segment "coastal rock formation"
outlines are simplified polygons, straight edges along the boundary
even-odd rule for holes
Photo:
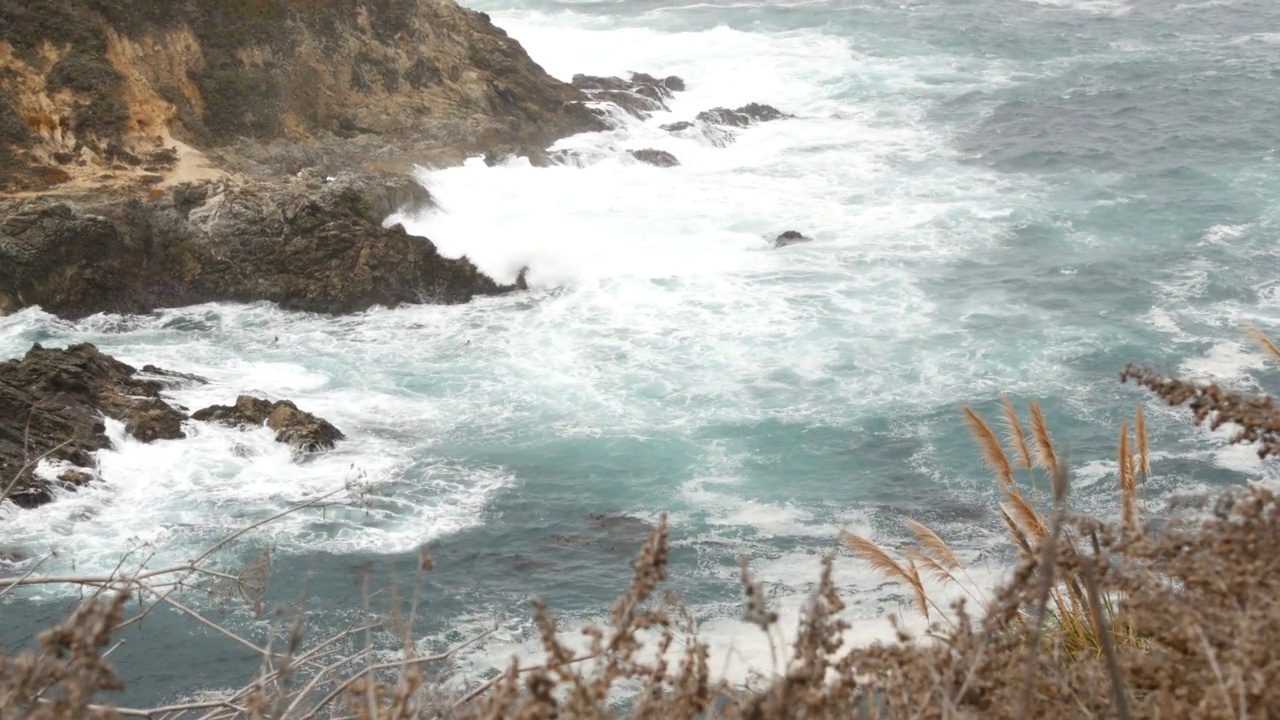
[[[671,167],[680,165],[679,161],[674,155],[669,152],[655,149],[641,149],[639,150],[630,150],[628,153],[641,162],[659,167]]]
[[[733,110],[722,107],[718,107],[698,113],[696,120],[708,123],[736,127],[743,127],[752,123],[764,122],[791,117],[768,104],[752,103]]]
[[[106,174],[134,180],[180,166],[191,173],[205,166],[197,150],[225,147],[241,139],[305,144],[373,135],[412,143],[419,154],[402,162],[454,163],[495,143],[547,144],[570,133],[602,127],[601,120],[581,104],[583,94],[551,76],[485,14],[462,8],[451,0],[357,0],[322,5],[296,0],[195,0],[179,3],[78,0],[32,0],[0,6],[0,190],[39,189]]]
[[[145,200],[72,203],[54,197],[0,204],[0,314],[35,305],[62,316],[75,317],[104,311],[134,312],[213,301],[274,301],[287,308],[319,312],[340,313],[413,302],[463,303],[474,296],[509,291],[478,271],[468,260],[443,258],[429,240],[407,234],[401,226],[383,227],[384,218],[395,211],[420,209],[430,201],[426,191],[409,177],[396,174],[345,174],[337,177],[248,182],[223,180],[184,184]]]
[[[276,431],[276,439],[304,452],[311,452],[330,449],[346,436],[332,424],[310,413],[300,410],[291,400],[272,402],[264,399],[246,395],[240,395],[233,406],[212,406],[198,411],[191,417],[196,420],[214,422],[230,426],[259,427],[264,425]]]
[[[544,149],[566,135],[610,127],[602,101],[642,114],[659,107],[685,84],[677,77],[575,78],[578,87],[551,77],[483,13],[464,9],[451,0],[354,0],[318,4],[301,0],[189,0],[179,3],[83,0],[32,0],[0,4],[0,315],[34,305],[68,318],[100,312],[144,312],[159,307],[214,301],[273,301],[289,309],[338,313],[409,302],[455,302],[512,290],[479,273],[469,261],[441,258],[432,242],[381,224],[396,209],[421,209],[430,199],[406,174],[417,165],[441,167],[483,154],[490,163],[518,154],[536,165],[567,164],[574,158]]]
[[[694,121],[680,121],[662,125],[662,129],[675,134],[699,133],[712,144],[718,147],[726,146],[734,140],[733,128],[742,128],[755,123],[766,122],[793,117],[769,105],[758,103],[752,103],[735,109],[718,107],[698,113]]]
[[[573,87],[583,91],[590,100],[614,104],[633,116],[643,119],[649,117],[653,112],[669,110],[666,101],[672,98],[674,92],[684,91],[686,86],[683,80],[675,75],[660,79],[644,73],[631,73],[629,78],[591,76],[579,74],[572,78]]]
[[[9,498],[21,506],[34,506],[50,500],[50,488],[33,474],[35,462],[43,456],[88,469],[94,468],[93,451],[112,447],[101,416],[105,416],[126,422],[126,430],[143,442],[185,437],[180,425],[185,416],[160,398],[163,383],[144,377],[135,368],[106,355],[88,343],[61,349],[46,349],[36,343],[23,358],[0,363],[0,489],[17,480]],[[61,480],[71,484],[82,484],[93,475],[68,471]]]
[[[166,371],[147,364],[141,371],[107,355],[88,343],[60,349],[45,348],[36,343],[22,358],[0,363],[0,493],[21,507],[33,507],[51,501],[54,483],[77,488],[97,479],[94,452],[113,447],[102,418],[107,417],[124,422],[126,433],[142,442],[183,439],[187,414],[161,397],[162,391],[188,384],[207,382],[197,376]],[[233,407],[210,407],[195,414],[192,419],[256,426],[266,425],[274,429],[278,440],[306,452],[329,449],[345,436],[331,423],[299,409],[289,400],[274,402],[242,395]],[[53,484],[34,473],[40,459],[69,463]]]

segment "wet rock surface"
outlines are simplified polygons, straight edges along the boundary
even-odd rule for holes
[[[671,99],[674,93],[685,90],[685,83],[681,78],[674,76],[660,79],[644,73],[631,73],[629,78],[593,76],[579,74],[572,77],[572,85],[583,92],[590,100],[609,103],[617,106],[633,116],[643,119],[655,112],[668,110],[667,101]]]
[[[104,416],[126,422],[126,430],[145,443],[164,438],[182,438],[181,414],[159,397],[163,388],[160,382],[139,377],[138,370],[105,354],[90,344],[73,345],[65,349],[45,349],[37,343],[21,358],[0,363],[0,490],[17,480],[9,498],[19,505],[29,507],[47,502],[52,496],[48,484],[34,475],[35,464],[41,457],[92,470],[96,464],[92,453],[112,446],[105,432]],[[83,471],[63,475],[63,481],[74,486],[88,481]]]
[[[654,149],[642,149],[638,150],[632,150],[628,153],[641,162],[658,167],[672,167],[680,165],[679,160],[670,152]]]
[[[212,406],[198,411],[191,416],[195,420],[213,422],[228,426],[255,427],[266,426],[276,431],[276,439],[304,452],[314,452],[333,448],[336,442],[345,438],[344,434],[329,422],[310,413],[301,410],[291,401],[272,401],[242,394],[232,406]]]
[[[98,479],[95,451],[111,448],[104,417],[124,422],[125,432],[139,442],[180,441],[186,437],[183,427],[188,415],[161,395],[176,382],[185,385],[206,382],[196,376],[168,371],[148,365],[143,372],[104,353],[91,344],[73,345],[61,350],[35,345],[21,358],[0,363],[0,492],[13,485],[6,497],[21,507],[33,507],[52,501],[56,487],[75,489]],[[209,408],[192,419],[271,427],[280,441],[307,452],[329,449],[345,436],[329,422],[299,409],[290,401],[271,402],[243,395],[234,406]],[[35,474],[40,459],[67,464],[52,482]]]
[[[492,281],[467,260],[442,257],[429,239],[409,235],[401,226],[383,227],[383,220],[394,211],[422,209],[430,202],[429,195],[412,178],[396,174],[345,174],[334,177],[290,178],[269,182],[241,183],[218,181],[181,185],[148,201],[77,204],[49,198],[0,203],[0,314],[35,305],[67,318],[107,311],[126,313],[215,301],[273,301],[285,308],[326,313],[350,313],[378,305],[427,302],[455,303],[515,289]]]

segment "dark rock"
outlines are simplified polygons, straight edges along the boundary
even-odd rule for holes
[[[641,162],[659,167],[671,167],[680,165],[678,159],[670,153],[665,151],[653,149],[629,150],[631,155]]]
[[[752,103],[733,110],[723,107],[719,107],[699,113],[696,117],[697,120],[707,123],[735,127],[743,127],[755,122],[764,122],[791,117],[771,106],[757,103]]]
[[[160,400],[152,400],[142,404],[134,412],[126,424],[126,431],[141,442],[148,443],[160,440],[181,439],[187,437],[180,427],[186,416]]]
[[[276,431],[276,439],[305,452],[309,452],[330,449],[345,436],[329,422],[299,409],[290,401],[271,401],[241,394],[233,406],[212,406],[193,413],[192,419],[231,426],[260,427],[264,425]]]
[[[777,236],[774,241],[774,247],[778,248],[798,243],[811,242],[813,238],[810,238],[797,231],[792,230],[788,230]]]
[[[20,506],[31,507],[48,502],[52,497],[48,484],[34,476],[35,461],[42,457],[85,468],[95,467],[93,452],[110,447],[102,415],[125,422],[131,432],[140,432],[144,441],[174,434],[169,419],[182,416],[160,398],[162,383],[138,377],[134,368],[100,352],[96,347],[86,344],[71,346],[65,349],[46,349],[37,344],[21,359],[0,363],[0,477],[6,482],[19,478],[11,499]]]
[[[646,118],[653,112],[668,110],[667,101],[673,97],[673,92],[684,90],[684,81],[674,76],[662,80],[644,73],[632,73],[628,79],[577,74],[572,79],[572,84],[592,100],[614,104],[635,117]]]
[[[273,301],[285,308],[328,313],[357,312],[372,306],[422,302],[459,303],[477,296],[513,291],[480,273],[468,260],[444,258],[429,239],[409,235],[401,226],[383,227],[384,218],[398,210],[416,210],[430,203],[429,193],[410,177],[393,174],[343,174],[328,182],[295,178],[244,185],[224,181],[182,186],[149,202],[112,203],[77,207],[45,198],[0,205],[0,314],[35,305],[66,318],[100,312],[140,313],[154,309],[216,301]]]
[[[677,121],[679,122],[661,125],[661,129],[674,133],[684,131],[694,127],[694,123],[687,121]]]
[[[141,373],[152,376],[168,389],[208,384],[209,380],[197,375],[165,370],[150,364],[142,366]]]
[[[591,514],[588,519],[593,526],[604,531],[612,537],[640,542],[645,540],[655,527],[647,521],[629,515],[613,513],[605,514]]]
[[[58,481],[75,488],[83,487],[94,481],[97,477],[92,473],[76,469],[70,469],[62,472],[58,477]]]

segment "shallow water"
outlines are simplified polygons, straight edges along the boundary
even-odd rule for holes
[[[461,668],[479,674],[536,645],[526,615],[531,593],[565,614],[567,627],[600,616],[628,578],[627,560],[644,535],[635,522],[601,528],[592,515],[616,512],[647,521],[670,514],[673,580],[732,678],[768,661],[768,646],[738,623],[737,553],[746,553],[790,622],[844,527],[891,545],[905,538],[904,516],[929,521],[973,563],[980,582],[995,582],[1007,561],[992,485],[958,417],[967,402],[994,419],[1000,392],[1020,406],[1037,397],[1074,467],[1074,506],[1114,517],[1116,427],[1146,395],[1116,378],[1129,359],[1178,373],[1273,389],[1279,378],[1239,328],[1246,321],[1276,333],[1280,320],[1277,256],[1277,55],[1280,8],[1261,2],[985,1],[965,3],[834,3],[511,2],[475,2],[553,74],[677,73],[689,83],[665,115],[561,142],[587,160],[585,167],[467,166],[420,173],[440,207],[402,222],[505,282],[527,264],[532,292],[455,307],[410,307],[335,318],[283,312],[267,305],[212,305],[67,323],[34,310],[0,319],[0,352],[13,357],[31,345],[90,341],[127,361],[201,374],[215,382],[174,395],[192,409],[254,391],[287,398],[335,423],[351,438],[335,451],[297,464],[268,434],[191,425],[189,440],[140,446],[111,426],[119,449],[101,454],[106,482],[29,513],[0,506],[6,542],[36,555],[57,549],[50,570],[107,571],[132,547],[173,562],[246,523],[350,481],[368,490],[343,506],[296,513],[249,537],[232,552],[248,558],[268,544],[275,548],[274,599],[305,597],[317,627],[337,627],[358,605],[357,569],[368,563],[410,576],[417,546],[431,542],[439,566],[427,579],[423,643],[440,647],[499,619],[500,631],[462,657]],[[240,651],[165,614],[113,656],[132,683],[127,702],[241,683],[253,668]],[[1155,458],[1147,505],[1154,512],[1167,497],[1271,476],[1251,452],[1191,427],[1183,415],[1147,404]],[[845,555],[836,568],[859,639],[887,635],[883,614],[907,610],[900,592]],[[741,130],[725,148],[658,129],[713,106],[768,102],[797,117]],[[50,590],[5,604],[5,643],[23,642],[67,601]],[[626,149],[668,149],[683,163],[663,170],[634,162]],[[815,241],[774,251],[768,240],[792,228]],[[146,644],[162,640],[182,647],[159,664]]]

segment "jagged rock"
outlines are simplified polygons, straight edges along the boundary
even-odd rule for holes
[[[734,128],[741,128],[754,123],[763,122],[792,117],[768,105],[752,103],[735,109],[719,107],[701,112],[696,116],[695,121],[682,121],[661,125],[663,130],[688,137],[699,133],[714,146],[723,147],[734,141]]]
[[[755,122],[764,122],[791,117],[771,106],[757,103],[752,103],[733,110],[723,107],[719,107],[699,113],[695,118],[703,122],[734,127],[742,127]]]
[[[628,151],[632,156],[641,162],[659,167],[671,167],[680,165],[678,159],[672,154],[666,151],[654,149],[642,149]]]
[[[97,479],[95,474],[81,470],[71,469],[62,472],[58,477],[58,481],[73,487],[82,487]]]
[[[778,248],[798,243],[811,242],[813,238],[810,238],[797,231],[789,230],[778,235],[774,241],[774,247]]]
[[[592,100],[614,104],[635,117],[646,118],[653,112],[667,110],[666,101],[673,97],[673,92],[685,90],[684,81],[676,76],[660,79],[644,73],[631,73],[630,78],[626,80],[616,77],[591,76],[579,74],[573,76],[572,84]]]
[[[297,408],[295,404],[288,400],[273,402],[252,396],[240,395],[233,406],[212,406],[198,411],[191,416],[195,420],[214,422],[230,426],[260,427],[264,425],[276,431],[276,439],[304,452],[311,452],[330,449],[340,440],[344,439],[345,435],[329,422]]]
[[[84,468],[94,468],[93,452],[111,447],[101,416],[124,421],[129,432],[140,432],[144,441],[162,436],[181,437],[181,429],[166,424],[170,418],[182,416],[160,398],[162,383],[138,377],[136,369],[105,354],[90,344],[73,345],[65,349],[47,349],[35,343],[23,358],[0,363],[0,476],[5,484],[15,478],[19,479],[11,498],[17,505],[31,507],[51,500],[49,485],[33,475],[34,461],[43,456]]]
[[[153,376],[168,389],[178,388],[187,386],[208,384],[209,380],[197,375],[166,370],[148,364],[143,366],[140,372],[146,375]]]
[[[126,431],[141,442],[148,443],[158,440],[180,439],[186,437],[181,427],[185,415],[160,400],[153,400],[140,404],[126,424]]]
[[[216,301],[273,301],[285,308],[328,313],[356,312],[374,306],[421,302],[464,303],[474,296],[512,291],[479,272],[468,260],[443,258],[429,239],[411,236],[400,226],[383,227],[384,219],[394,211],[419,209],[431,201],[426,191],[410,177],[394,174],[347,174],[328,179],[287,178],[246,184],[218,181],[181,185],[149,202],[108,203],[76,207],[47,197],[0,204],[0,314],[38,304],[51,313],[73,318],[104,311],[127,313]]]
[[[205,151],[246,140],[251,144],[281,140],[307,146],[330,134],[337,139],[366,139],[416,148],[412,162],[457,162],[500,141],[544,146],[567,135],[604,126],[583,104],[584,94],[551,76],[485,14],[463,8],[451,0],[357,0],[321,4],[274,0],[228,6],[224,0],[190,0],[182,3],[102,2],[95,0],[29,0],[0,4],[0,28],[12,49],[0,74],[0,189],[42,190],[76,176],[92,179],[102,172],[133,179],[143,170],[183,163],[172,137]]]

